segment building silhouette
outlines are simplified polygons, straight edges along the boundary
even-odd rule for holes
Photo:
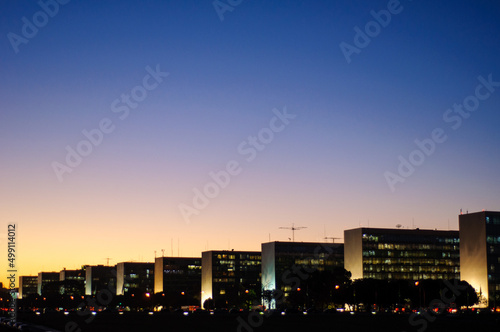
[[[106,290],[110,292],[114,295],[116,294],[116,266],[105,266],[101,265],[93,266],[88,265],[85,266],[86,274],[85,295],[95,295],[101,291]]]
[[[460,243],[460,257],[461,279],[470,283],[481,296],[479,306],[484,307],[490,306],[495,307],[500,306],[500,212],[486,211],[459,215]]]
[[[40,272],[38,273],[37,286],[37,294],[42,295],[44,291],[44,288],[50,283],[58,282],[60,278],[60,273],[58,272]]]

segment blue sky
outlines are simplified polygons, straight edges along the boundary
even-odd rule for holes
[[[500,5],[494,1],[400,1],[400,13],[391,15],[391,21],[348,63],[339,46],[343,42],[354,45],[355,29],[375,20],[369,12],[386,10],[390,1],[243,1],[225,14],[222,22],[211,1],[72,1],[60,6],[58,12],[15,52],[8,36],[10,32],[22,37],[23,16],[31,23],[41,9],[37,2],[3,1],[1,14],[0,67],[0,152],[4,158],[1,169],[0,213],[3,221],[19,223],[26,273],[62,268],[61,264],[102,264],[107,256],[117,261],[151,259],[154,252],[179,239],[184,255],[197,255],[205,249],[259,249],[261,241],[286,240],[291,235],[277,228],[293,223],[309,227],[295,235],[298,241],[321,241],[326,227],[327,236],[343,237],[343,230],[361,225],[392,227],[398,223],[426,228],[456,228],[459,210],[499,209],[500,91],[494,91],[456,131],[442,119],[445,111],[474,93],[480,76],[500,82]],[[179,210],[179,204],[192,204],[193,188],[201,189],[212,180],[208,173],[223,170],[229,160],[238,160],[243,171],[187,224]],[[407,158],[416,148],[414,141],[429,138],[434,128],[442,128],[448,137],[408,178],[391,192],[383,173],[397,171],[399,155]],[[67,145],[74,148],[83,140],[82,130],[93,130],[107,117],[115,127],[60,183],[51,165],[55,162],[64,163]],[[112,102],[141,84],[148,70],[157,66],[169,74],[123,121],[111,109]],[[238,145],[267,127],[275,109],[297,115],[250,163],[237,150]],[[75,246],[75,238],[87,240]]]

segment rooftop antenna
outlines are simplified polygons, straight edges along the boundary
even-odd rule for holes
[[[155,260],[156,258],[156,251],[155,249],[154,254]]]
[[[337,237],[327,237],[326,232],[326,226],[324,229],[324,240],[327,240],[332,239],[332,243],[335,243],[335,239],[341,239]]]
[[[108,258],[110,257],[104,259],[108,260],[107,261],[107,266],[109,266],[109,260],[113,258]]]
[[[335,239],[341,239],[338,237],[326,237],[324,238],[325,240],[332,239],[332,243],[335,243]]]
[[[295,230],[300,230],[308,227],[303,227],[301,226],[295,227],[293,223],[292,222],[292,227],[279,227],[279,229],[288,229],[292,230],[292,241],[295,242],[294,238],[294,234]]]
[[[164,257],[164,253],[165,249],[161,249],[162,253],[162,257]]]

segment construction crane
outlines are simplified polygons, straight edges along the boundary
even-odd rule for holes
[[[342,238],[334,237],[326,237],[323,239],[327,240],[332,239],[332,243],[336,243],[335,242],[336,239],[340,239]]]
[[[295,227],[293,223],[292,222],[292,227],[279,227],[279,229],[287,229],[292,230],[292,241],[295,242],[294,239],[294,234],[295,230],[300,230],[308,227],[303,227],[301,226]]]

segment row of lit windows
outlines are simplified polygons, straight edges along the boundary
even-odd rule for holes
[[[219,260],[224,259],[228,259],[228,258],[235,261],[236,257],[235,255],[219,254],[218,253],[217,257]]]
[[[487,216],[486,219],[486,223],[489,224],[494,224],[496,225],[500,224],[500,217],[491,217]]]
[[[412,259],[404,258],[406,259],[396,258],[363,258],[363,264],[375,264],[373,265],[381,264],[393,264],[416,265],[437,265],[454,266],[459,264],[458,260],[455,261],[450,259]]]
[[[443,258],[447,257],[454,258],[459,258],[459,252],[444,252],[440,253],[425,251],[381,251],[369,250],[367,251],[363,251],[363,257],[377,257],[375,256],[382,257],[434,257],[436,253]]]
[[[394,234],[374,235],[362,234],[362,238],[364,242],[368,241],[369,242],[378,242],[382,239],[386,240],[383,242],[402,243],[426,243],[431,242],[453,244],[457,244],[460,242],[459,238],[446,238],[434,236],[414,235]]]
[[[235,279],[233,278],[213,278],[213,282],[217,282],[228,283],[228,282],[233,283],[235,282]]]
[[[239,257],[240,260],[250,260],[259,261],[261,260],[261,256],[260,255],[246,254],[240,254]],[[236,255],[232,254],[217,254],[216,256],[219,260],[223,259],[236,260]]]
[[[382,249],[401,250],[454,250],[459,251],[459,245],[446,245],[424,244],[403,244],[381,243],[378,244],[368,245],[364,246],[369,249],[370,247],[375,248],[382,250]]]
[[[324,263],[325,263],[323,259],[306,258],[304,259],[296,259],[295,262],[296,265],[324,265]]]
[[[245,266],[250,266],[261,265],[261,262],[259,261],[244,261],[240,262],[240,265]]]
[[[371,265],[363,267],[364,272],[373,272],[371,271],[380,272],[417,272],[438,273],[459,273],[459,267],[453,267],[431,266],[402,266],[392,265],[388,266],[382,265]]]
[[[422,274],[416,273],[408,274],[403,274],[381,273],[366,273],[363,278],[384,279],[389,279],[412,280],[424,280],[429,279],[433,280],[452,279],[456,279],[460,277],[456,274]]]
[[[487,236],[487,243],[490,244],[499,244],[500,242],[500,235],[499,237]]]

